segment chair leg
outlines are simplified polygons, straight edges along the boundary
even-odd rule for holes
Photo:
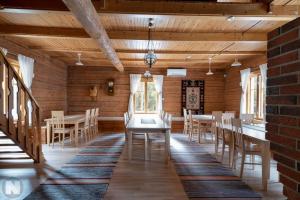
[[[52,148],[54,148],[54,143],[55,133],[52,133]]]
[[[222,163],[223,161],[223,159],[225,151],[225,144],[223,140],[222,147],[221,160]]]
[[[246,153],[242,152],[241,166],[240,173],[240,178],[242,178],[244,169],[245,158],[245,154]]]
[[[250,155],[250,159],[252,164],[252,170],[256,169],[255,168],[255,155]]]
[[[64,148],[65,134],[64,132],[62,135],[62,145],[61,143],[62,148]]]

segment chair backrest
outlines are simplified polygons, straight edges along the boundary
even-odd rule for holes
[[[234,136],[234,140],[235,146],[236,146],[240,148],[244,148],[243,131],[242,127],[242,123],[241,119],[236,118],[232,118],[234,119],[231,119],[232,125],[232,133]]]
[[[64,111],[51,111],[52,124],[52,128],[55,129],[63,129],[64,127]]]
[[[172,115],[170,114],[167,115],[166,123],[171,126],[172,124]]]
[[[167,122],[169,115],[169,113],[165,112],[163,120],[165,122]]]
[[[234,116],[235,118],[236,112],[237,111],[225,111],[225,113],[232,113]]]
[[[223,113],[222,116],[222,122],[223,126],[231,126],[231,122],[232,118],[236,118],[234,117],[234,113]]]
[[[129,115],[127,111],[125,114],[124,112],[124,126],[126,127],[127,124],[129,120]]]
[[[189,122],[192,122],[192,111],[190,110],[188,110],[188,117],[187,118]]]
[[[222,113],[221,115],[216,115],[214,116],[214,120],[216,127],[222,128],[223,123],[222,125],[223,122],[222,117]]]
[[[188,116],[186,108],[183,108],[184,120],[185,123],[188,122]]]
[[[95,108],[93,108],[91,109],[90,118],[90,124],[93,125],[94,125],[95,121],[94,117],[95,119]]]
[[[216,116],[222,116],[223,112],[221,111],[212,111],[212,115],[214,119]]]
[[[87,127],[90,125],[90,121],[91,111],[90,109],[86,110],[85,117],[85,119],[84,126]]]
[[[241,113],[240,118],[242,122],[242,123],[247,124],[252,124],[254,119],[254,114],[242,114]]]
[[[163,119],[164,114],[164,110],[161,110],[159,114],[161,119]]]
[[[95,112],[94,115],[95,113],[94,118],[95,124],[98,124],[99,108],[95,108]]]

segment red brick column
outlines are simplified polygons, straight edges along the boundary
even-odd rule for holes
[[[278,162],[277,168],[280,174],[280,180],[284,185],[283,193],[290,199],[300,199],[300,18],[299,18],[274,30],[268,34],[268,58],[267,93],[267,137],[271,142],[271,147],[274,157]]]

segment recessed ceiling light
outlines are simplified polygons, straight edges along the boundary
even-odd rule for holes
[[[235,20],[235,16],[230,16],[227,18],[227,22],[228,20],[230,22]]]

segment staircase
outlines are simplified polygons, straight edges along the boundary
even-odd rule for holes
[[[0,54],[0,82],[2,87],[0,87],[0,160],[21,159],[32,159],[38,164],[41,160],[42,154],[41,137],[40,135],[41,131],[39,115],[39,107],[28,88],[25,85],[22,80],[1,51]]]

